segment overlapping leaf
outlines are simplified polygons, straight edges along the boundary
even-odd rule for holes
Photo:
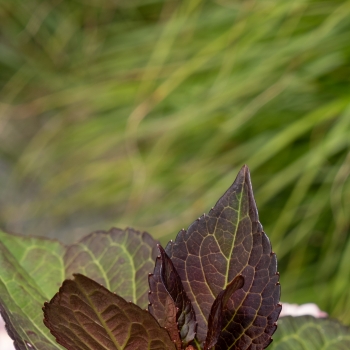
[[[168,329],[171,336],[175,343],[179,344],[176,332],[180,332],[181,342],[184,346],[192,341],[196,334],[196,323],[195,314],[190,301],[183,288],[181,280],[171,261],[162,247],[158,245],[159,250],[161,255],[157,259],[153,274],[150,274],[149,279],[150,290],[149,297],[149,311],[153,314],[160,324]],[[173,318],[173,313],[172,304],[169,297],[173,302],[176,312],[176,319]]]
[[[59,291],[49,303],[45,303],[44,312],[45,317],[44,322],[61,345],[70,350],[175,350],[175,346],[171,340],[166,330],[160,327],[156,320],[146,311],[116,295],[94,281],[78,273],[73,280],[65,280]]]
[[[46,295],[34,279],[30,277],[28,273],[13,256],[3,243],[0,243],[0,264],[1,268],[0,279],[0,302],[1,313],[6,323],[10,335],[14,341],[15,346],[17,350],[57,350],[61,348],[52,337],[42,322],[42,313],[41,308],[46,298]],[[54,283],[56,276],[53,276]],[[48,269],[52,266],[48,265]]]
[[[64,258],[66,269],[66,275],[68,278],[74,273],[80,273],[85,275],[100,283],[110,290],[115,292],[127,300],[136,304],[145,309],[148,303],[148,288],[147,275],[153,268],[157,253],[156,241],[146,232],[141,233],[129,228],[124,231],[119,229],[114,228],[107,232],[103,231],[95,232],[84,238],[79,242],[68,247]]]
[[[168,332],[171,339],[175,345],[177,350],[180,350],[182,347],[182,339],[181,341],[177,320],[177,309],[175,304],[173,300],[170,295],[167,295],[165,302],[164,311],[163,309],[165,319],[163,325],[162,325]]]
[[[177,312],[176,318],[182,341],[185,344],[187,344],[193,340],[196,334],[196,327],[197,327],[195,315],[192,305],[183,287],[180,277],[174,267],[172,262],[165,252],[163,248],[159,245],[158,245],[161,255],[161,263],[160,275],[164,286],[169,294],[173,300],[178,311]]]
[[[278,329],[274,336],[274,340],[269,349],[274,350],[346,350],[350,349],[350,328],[342,325],[337,321],[333,319],[321,319],[310,316],[293,317],[289,316],[281,318],[278,322]]]
[[[148,285],[146,275],[153,267],[157,252],[156,243],[150,235],[129,229],[125,230],[112,229],[108,232],[102,231],[93,233],[67,248],[57,241],[43,238],[36,238],[9,234],[0,232],[0,301],[4,317],[11,336],[15,341],[17,349],[57,350],[61,348],[52,337],[42,322],[42,304],[54,295],[65,278],[69,278],[75,272],[82,272],[91,278],[95,278],[105,286],[111,288],[123,297],[140,305],[143,309],[147,304]]]
[[[227,307],[227,304],[229,300],[238,289],[242,288],[244,284],[244,280],[243,276],[239,275],[226,287],[226,289],[219,293],[212,306],[211,309],[208,320],[208,330],[204,346],[204,350],[208,350],[212,348],[216,344],[221,332],[222,328],[226,326],[223,322],[224,313]]]
[[[280,288],[278,280],[276,257],[258,219],[258,214],[251,186],[249,171],[245,165],[241,170],[233,184],[207,215],[201,217],[189,227],[188,231],[180,231],[174,243],[167,246],[166,250],[183,282],[184,288],[194,307],[198,323],[197,339],[202,345],[206,338],[208,317],[212,306],[217,296],[237,275],[242,274],[245,280],[244,285],[228,302],[228,309],[225,313],[223,321],[226,325],[221,334],[215,347],[216,350],[236,350],[246,349],[252,346],[256,349],[263,349],[271,342],[271,336],[276,328],[275,324],[280,311],[279,299],[280,295]]]
[[[168,292],[167,292],[161,279],[161,275],[160,271],[161,267],[161,256],[157,257],[154,269],[154,272],[149,274],[149,284],[150,288],[149,293],[149,301],[148,310],[155,318],[162,327],[166,328],[168,332],[170,337],[173,341],[176,346],[177,350],[181,350],[182,344],[179,333],[176,317],[177,312],[175,304]]]

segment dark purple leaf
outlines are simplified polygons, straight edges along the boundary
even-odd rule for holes
[[[182,347],[182,342],[180,338],[177,321],[176,322],[177,309],[173,300],[170,295],[167,295],[165,306],[164,313],[166,316],[164,324],[164,328],[168,331],[170,337],[176,346],[177,350],[180,350]]]
[[[240,274],[244,277],[244,285],[229,301],[222,321],[225,326],[215,347],[216,350],[226,350],[230,349],[241,350],[250,348],[258,350],[263,349],[270,343],[272,335],[276,328],[276,322],[281,308],[279,304],[280,290],[276,256],[271,250],[271,245],[260,224],[251,184],[248,167],[244,166],[239,173],[234,183],[220,199],[208,214],[201,217],[191,225],[187,231],[180,231],[174,243],[167,245],[166,251],[181,278],[184,288],[194,307],[198,324],[197,339],[202,345],[206,338],[208,320],[212,305],[220,292],[226,288],[230,281],[236,276]]]
[[[161,326],[167,329],[170,337],[172,339],[178,350],[181,349],[182,342],[180,338],[179,333],[176,317],[177,312],[175,304],[169,293],[166,290],[161,279],[160,273],[161,263],[161,257],[159,256],[156,260],[156,262],[153,274],[149,274],[149,284],[150,288],[149,295],[149,304],[148,308],[149,312],[153,315]]]
[[[166,319],[167,316],[164,310],[165,303],[167,299],[167,295],[170,295],[174,303],[177,310],[176,316],[176,320],[180,334],[181,339],[184,345],[186,345],[193,340],[196,334],[196,321],[194,311],[190,301],[185,292],[180,278],[171,261],[162,247],[158,245],[161,256],[157,261],[155,266],[154,273],[150,278],[150,292],[149,299],[151,304],[150,311],[156,318],[158,320]]]
[[[171,340],[166,330],[160,327],[152,315],[120,297],[89,278],[82,275],[76,274],[74,280],[65,280],[60,290],[49,303],[45,303],[44,309],[44,322],[59,343],[69,350],[175,350],[175,346]]]
[[[160,273],[161,265],[161,260],[160,255],[156,260],[156,261],[153,273],[148,273],[149,288],[150,288],[148,297],[149,301],[148,310],[156,319],[161,326],[164,327],[164,323],[166,318],[166,314],[164,311],[166,305],[166,301],[169,294],[166,290],[161,279]]]
[[[209,317],[208,324],[208,331],[206,339],[204,346],[204,350],[208,350],[212,348],[216,344],[221,332],[222,327],[224,326],[223,322],[223,314],[226,308],[227,308],[227,304],[232,295],[239,289],[243,287],[244,283],[244,279],[240,274],[227,286],[225,290],[221,291],[213,303]]]

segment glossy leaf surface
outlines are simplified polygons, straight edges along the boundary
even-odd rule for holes
[[[186,292],[193,304],[198,322],[197,336],[201,345],[205,341],[207,330],[207,323],[211,308],[217,296],[237,275],[242,274],[245,281],[243,288],[236,293],[234,300],[230,299],[228,303],[228,309],[225,313],[223,321],[226,326],[222,332],[215,348],[217,350],[242,350],[247,349],[251,346],[258,350],[266,347],[270,342],[280,310],[279,300],[280,294],[280,288],[278,280],[276,255],[271,251],[271,245],[260,224],[251,185],[249,170],[245,165],[239,173],[234,183],[220,199],[208,214],[201,217],[191,225],[187,231],[180,231],[174,243],[167,245],[166,250],[182,280]]]
[[[155,319],[148,312],[125,300],[89,278],[77,273],[73,280],[65,280],[59,291],[49,303],[45,303],[44,310],[45,317],[44,322],[61,345],[70,350],[175,350],[175,346],[171,340],[167,331],[159,326]]]
[[[274,340],[269,350],[344,350],[350,349],[350,328],[342,325],[338,321],[331,319],[314,318],[313,316],[306,316],[294,317],[289,316],[281,318],[278,322],[278,329],[274,336]]]
[[[152,270],[157,252],[156,243],[150,235],[129,229],[125,230],[112,229],[108,232],[103,231],[92,233],[77,243],[67,247],[54,240],[9,234],[0,231],[0,302],[4,318],[18,349],[45,350],[63,349],[60,345],[56,343],[42,322],[42,305],[56,293],[65,278],[70,278],[74,272],[84,272],[88,276],[95,279],[100,272],[98,280],[101,284],[113,288],[123,297],[128,300],[140,303],[141,307],[145,308],[147,304],[148,285],[146,276],[148,272]]]

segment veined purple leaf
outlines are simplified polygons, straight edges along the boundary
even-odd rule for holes
[[[276,256],[271,250],[271,246],[269,240],[265,234],[260,223],[251,185],[249,170],[245,165],[240,171],[234,183],[220,199],[208,214],[201,217],[191,225],[187,231],[180,231],[174,243],[167,244],[166,251],[181,278],[184,288],[194,307],[198,324],[197,338],[201,345],[205,341],[208,327],[208,320],[212,305],[220,292],[225,289],[236,276],[240,274],[244,277],[244,285],[229,301],[222,321],[225,326],[215,347],[216,350],[242,350],[250,348],[258,350],[263,349],[271,342],[271,336],[276,328],[276,322],[281,308],[279,304],[280,290]]]
[[[151,304],[150,309],[157,319],[162,319],[167,318],[164,307],[167,299],[167,294],[171,297],[177,310],[176,316],[176,320],[180,334],[181,339],[183,344],[186,345],[192,341],[196,334],[196,325],[197,327],[194,311],[190,301],[185,292],[180,278],[171,261],[162,247],[158,245],[159,250],[161,254],[161,258],[157,260],[154,272],[150,279],[150,292],[149,299]]]
[[[182,347],[182,343],[179,332],[178,328],[178,324],[176,320],[177,313],[177,309],[173,300],[170,295],[167,295],[164,311],[165,317],[164,327],[168,332],[171,339],[173,341],[176,346],[177,350],[180,350]]]
[[[175,345],[171,340],[167,331],[161,327],[149,312],[143,310],[136,305],[107,290],[106,288],[87,277],[77,274],[73,280],[65,280],[60,290],[49,303],[45,303],[44,309],[44,322],[59,343],[69,350],[175,350]]]
[[[182,344],[180,337],[176,318],[177,310],[174,302],[170,295],[166,290],[160,276],[161,260],[160,255],[156,260],[154,272],[149,274],[149,284],[150,288],[149,295],[149,304],[148,308],[149,312],[153,315],[161,326],[167,329],[170,337],[176,346],[177,350],[181,350]]]
[[[209,317],[208,324],[208,331],[206,339],[204,346],[204,350],[208,350],[212,348],[216,344],[219,337],[222,329],[224,325],[223,322],[223,314],[226,308],[227,308],[227,304],[232,295],[239,289],[243,287],[244,283],[244,279],[242,275],[238,275],[226,288],[225,290],[221,291],[213,303]]]
[[[180,277],[177,272],[172,262],[162,247],[158,245],[159,250],[161,254],[161,268],[160,272],[162,281],[167,291],[173,300],[178,311],[177,312],[176,318],[178,325],[182,342],[186,345],[193,340],[196,334],[196,327],[197,327],[195,315],[191,302],[187,296],[182,284]]]

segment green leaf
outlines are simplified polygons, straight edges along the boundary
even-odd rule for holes
[[[304,316],[296,317],[287,316],[278,320],[278,328],[274,336],[274,340],[269,349],[274,350],[346,350],[350,349],[350,329],[337,321],[329,318],[323,319],[310,316]]]
[[[18,349],[44,350],[61,349],[49,333],[42,321],[42,305],[55,294],[65,278],[76,272],[83,272],[91,278],[97,278],[98,282],[116,291],[125,298],[136,303],[145,308],[147,304],[148,285],[146,276],[148,272],[152,271],[157,253],[156,243],[150,235],[129,229],[125,230],[112,229],[108,232],[101,231],[90,234],[79,242],[67,247],[54,240],[9,234],[0,231],[0,298],[1,310],[7,325]],[[31,344],[32,348],[25,344]]]
[[[73,280],[65,280],[60,290],[49,303],[45,303],[44,310],[44,323],[49,328],[59,343],[69,350],[175,350],[175,345],[171,340],[167,331],[159,326],[155,319],[145,310],[143,310],[134,304],[126,301],[118,295],[109,291],[98,283],[78,273]]]
[[[45,298],[50,299],[55,294],[65,278],[64,263],[63,259],[65,250],[64,245],[58,241],[45,238],[23,236],[23,235],[8,234],[0,231],[0,241],[8,250],[20,266],[27,272],[30,277],[36,284],[38,289]],[[0,271],[0,279],[3,272],[3,268]]]
[[[0,264],[1,268],[0,279],[0,307],[10,335],[14,341],[17,350],[22,350],[26,349],[31,350],[54,350],[61,349],[44,326],[42,320],[42,313],[41,308],[45,297],[36,283],[20,265],[14,257],[4,245],[0,242]]]
[[[65,255],[66,277],[70,278],[73,273],[81,273],[102,284],[109,290],[116,292],[125,299],[134,303],[145,309],[148,304],[148,289],[147,274],[154,269],[154,261],[157,256],[157,250],[156,241],[146,232],[141,233],[130,228],[123,230],[112,228],[109,232],[101,231],[95,232],[82,239],[81,241],[68,247]]]
[[[193,305],[198,323],[197,336],[198,341],[203,344],[206,338],[207,330],[207,324],[212,305],[220,292],[225,289],[236,276],[240,274],[244,277],[244,286],[235,293],[229,301],[222,323],[226,325],[222,332],[214,349],[219,350],[235,350],[246,348],[250,345],[258,350],[263,349],[271,342],[271,336],[274,332],[281,307],[279,303],[280,293],[279,279],[276,256],[271,250],[271,245],[259,221],[257,209],[254,198],[248,169],[245,165],[239,173],[234,183],[220,199],[208,214],[201,217],[191,225],[187,231],[180,231],[174,242],[167,245],[166,250],[182,280],[183,286]]]

